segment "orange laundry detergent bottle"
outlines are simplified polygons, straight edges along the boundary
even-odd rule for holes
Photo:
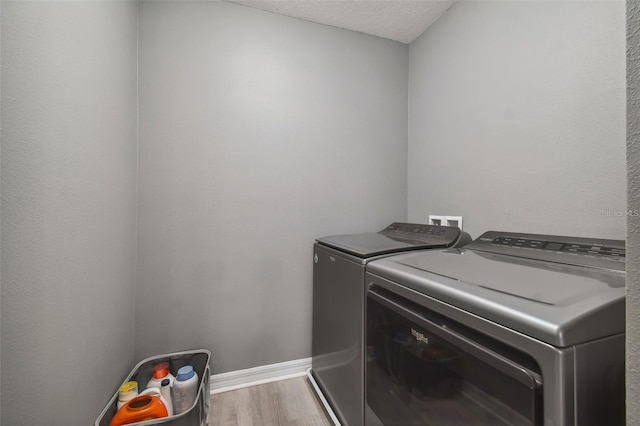
[[[128,401],[117,411],[110,423],[110,426],[119,426],[142,421],[160,418],[168,416],[167,408],[159,396],[147,394],[143,394]]]

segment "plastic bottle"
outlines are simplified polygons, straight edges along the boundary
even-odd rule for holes
[[[189,410],[194,404],[196,400],[198,385],[199,381],[198,376],[191,365],[186,365],[179,369],[173,386],[174,398],[174,413],[179,414]]]
[[[119,388],[118,395],[117,409],[119,410],[126,402],[138,396],[138,383],[135,381],[130,381],[125,383]]]
[[[170,379],[164,379],[161,384],[160,391],[160,392],[166,401],[166,402],[167,409],[169,417],[173,415],[173,407],[171,391],[170,383]]]
[[[146,395],[153,396],[159,398],[165,407],[169,416],[173,415],[173,405],[171,401],[171,398],[167,399],[163,394],[161,388],[151,387],[153,388],[148,388],[139,394],[142,395]]]
[[[144,394],[148,391],[155,391],[159,393],[158,388],[152,388],[144,391],[138,396],[126,402],[115,414],[109,424],[111,426],[120,426],[136,422],[167,417],[168,413],[166,406],[162,401],[161,397],[150,394]]]
[[[146,387],[149,388],[155,387],[160,388],[163,379],[170,379],[170,386],[172,387],[175,379],[173,375],[171,375],[168,362],[162,362],[155,365],[153,369],[152,377],[149,381]]]

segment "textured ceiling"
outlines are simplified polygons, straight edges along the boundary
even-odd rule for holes
[[[455,1],[413,0],[225,0],[230,2],[264,10],[283,15],[373,35],[405,43],[411,43],[427,28],[437,20]]]

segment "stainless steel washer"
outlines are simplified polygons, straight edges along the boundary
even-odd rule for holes
[[[625,307],[625,241],[497,232],[486,233],[463,248],[404,254],[373,261],[367,267],[367,354],[366,373],[367,425],[443,425],[462,424],[485,425],[621,425],[625,424],[624,355]]]
[[[470,241],[470,237],[458,228],[405,223],[393,223],[380,232],[361,234],[332,236],[318,239],[314,246],[313,293],[312,376],[342,425],[357,426],[363,425],[364,413],[364,371],[363,340],[365,287],[364,282],[366,264],[372,260],[406,251],[457,246]]]

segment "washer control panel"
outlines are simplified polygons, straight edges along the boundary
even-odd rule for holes
[[[384,229],[381,233],[393,233],[416,234],[443,235],[449,229],[459,229],[457,228],[453,228],[422,224],[400,223],[393,223]]]
[[[575,243],[568,243],[553,241],[546,241],[538,239],[517,238],[511,237],[501,236],[493,239],[492,244],[502,246],[529,248],[538,249],[555,252],[562,252],[589,255],[602,257],[625,258],[625,248],[605,245],[596,243],[587,244]]]
[[[572,264],[583,266],[611,269],[624,270],[625,254],[625,242],[621,240],[595,239],[588,238],[546,235],[514,233],[490,231],[483,234],[465,247],[472,250],[523,257],[541,260]]]
[[[456,242],[461,231],[456,227],[439,226],[422,224],[402,223],[396,222],[388,226],[379,233],[391,238],[403,240],[414,243],[423,243],[428,242],[439,243],[448,246]]]

